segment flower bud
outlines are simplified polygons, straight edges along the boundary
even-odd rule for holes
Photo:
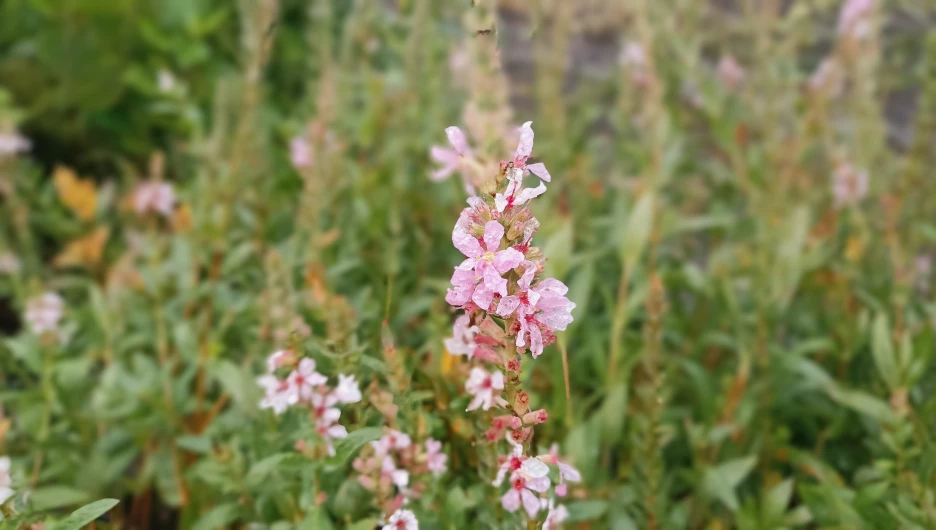
[[[524,414],[522,421],[526,425],[532,425],[544,423],[548,419],[548,415],[544,408]]]
[[[530,397],[526,392],[521,390],[516,396],[513,404],[515,412],[520,415],[524,414],[528,411],[529,407],[529,403]]]

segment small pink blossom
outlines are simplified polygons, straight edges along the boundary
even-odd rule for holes
[[[19,272],[21,268],[21,260],[14,254],[10,252],[0,253],[0,274],[15,274]]]
[[[717,66],[719,80],[724,87],[730,91],[737,91],[745,79],[746,73],[744,69],[731,54],[722,56]]]
[[[300,400],[307,400],[311,399],[317,386],[327,384],[327,378],[315,370],[316,366],[314,360],[307,358],[303,358],[299,363],[296,369],[288,377],[289,384],[294,388]]]
[[[491,305],[495,294],[507,296],[507,281],[502,275],[520,264],[524,257],[522,253],[513,248],[499,249],[504,233],[504,227],[498,222],[494,220],[486,222],[484,234],[480,240],[469,233],[461,225],[456,225],[452,236],[453,244],[468,258],[456,268],[451,280],[454,290],[450,289],[446,299],[451,305],[462,306],[471,300],[484,310]]]
[[[545,409],[540,409],[538,410],[529,412],[523,415],[522,422],[523,424],[530,425],[541,424],[546,422],[548,418],[548,414]]]
[[[322,439],[326,446],[329,455],[334,455],[335,452],[332,440],[346,437],[348,433],[345,427],[337,423],[340,416],[340,410],[333,406],[339,401],[333,394],[314,393],[311,397],[310,402],[312,410],[312,416],[315,420],[316,432]]]
[[[562,505],[555,505],[553,499],[549,499],[547,506],[548,512],[542,527],[542,530],[557,530],[559,525],[569,518],[569,513],[566,507]]]
[[[546,463],[556,465],[559,471],[560,480],[555,489],[556,495],[563,498],[567,493],[567,489],[566,482],[577,483],[581,481],[581,476],[578,470],[567,463],[559,459],[558,452],[558,444],[553,444],[550,449],[549,453],[545,455],[541,455],[537,458]]]
[[[64,303],[62,299],[57,293],[51,292],[46,292],[27,301],[24,319],[34,334],[42,334],[49,331],[54,331],[63,315]]]
[[[144,215],[151,212],[167,216],[171,216],[175,203],[175,198],[174,191],[171,185],[167,183],[158,181],[147,181],[138,185],[133,197],[134,208],[139,215]]]
[[[843,162],[838,164],[834,171],[832,183],[832,190],[836,206],[840,207],[853,205],[861,201],[868,194],[869,180],[867,172],[859,170],[847,162]]]
[[[375,449],[375,453],[380,456],[385,455],[392,451],[397,451],[409,448],[412,443],[411,438],[406,434],[396,430],[392,430],[376,441],[371,442],[371,446]]]
[[[339,402],[347,404],[358,402],[363,398],[358,384],[353,375],[347,376],[343,374],[339,374],[339,384],[335,389],[334,393]]]
[[[11,467],[11,461],[9,457],[5,456],[0,457],[0,505],[2,505],[15,494],[14,490],[11,488],[12,480],[10,471]]]
[[[451,174],[462,169],[463,158],[473,156],[464,133],[458,127],[452,126],[445,129],[446,134],[449,142],[452,147],[448,148],[433,145],[430,149],[430,156],[442,166],[431,174],[430,178],[435,181],[439,181],[447,179]],[[469,193],[473,194],[473,188],[466,182],[466,188],[470,188]]]
[[[307,140],[301,136],[296,136],[291,139],[289,144],[290,160],[294,167],[299,170],[311,167],[312,163],[312,153],[311,148]]]
[[[554,340],[553,330],[563,330],[574,320],[570,312],[577,306],[565,296],[569,289],[561,281],[549,278],[543,280],[533,287],[526,289],[532,277],[531,269],[528,265],[527,271],[518,283],[521,289],[518,294],[504,297],[498,305],[497,314],[505,318],[516,313],[517,319],[515,325],[518,329],[516,344],[518,348],[528,347],[535,358],[541,354],[544,347]]]
[[[504,380],[503,375],[500,371],[494,370],[492,374],[479,367],[474,367],[471,371],[469,378],[466,383],[466,391],[474,397],[467,407],[466,411],[471,411],[480,407],[484,410],[489,410],[496,399],[500,399],[500,394],[504,387]]]
[[[426,444],[427,466],[429,470],[438,475],[446,471],[447,467],[447,455],[441,452],[442,442],[430,438],[426,440]]]
[[[272,374],[273,372],[282,367],[290,365],[295,360],[295,356],[291,350],[280,350],[275,352],[268,357],[266,362],[267,366],[267,371]]]
[[[509,181],[504,193],[497,193],[495,197],[495,206],[498,212],[503,212],[508,208],[516,206],[520,206],[546,192],[546,187],[541,181],[536,188],[522,188],[522,170],[514,168],[508,177]]]
[[[846,0],[843,4],[840,13],[837,30],[840,35],[853,37],[859,39],[865,38],[871,32],[870,20],[875,4],[875,0]]]
[[[514,512],[523,506],[530,518],[534,518],[541,508],[541,503],[539,497],[534,494],[534,492],[543,493],[549,490],[550,484],[549,478],[544,476],[536,478],[529,477],[519,472],[514,472],[510,478],[510,489],[502,496],[501,501],[502,505],[507,511]]]
[[[476,347],[475,337],[480,331],[478,326],[470,325],[470,316],[465,313],[456,319],[453,325],[453,336],[445,339],[443,342],[446,349],[450,354],[457,355],[464,355],[471,358]]]
[[[405,489],[409,482],[409,473],[407,470],[397,468],[393,458],[389,455],[385,455],[382,460],[381,467],[381,476],[383,480],[387,480],[395,485],[401,490]]]
[[[815,92],[824,93],[831,97],[835,97],[841,94],[844,88],[842,68],[837,60],[833,56],[825,59],[818,65],[808,81],[809,89]]]
[[[298,394],[288,380],[280,379],[273,375],[268,374],[258,378],[256,383],[264,389],[265,395],[258,406],[262,409],[272,409],[274,413],[278,415],[283,413],[291,406],[299,402]]]
[[[511,454],[502,461],[497,474],[492,484],[499,487],[508,473],[514,473],[518,472],[529,478],[537,478],[546,477],[549,471],[548,466],[541,459],[524,456],[522,443],[518,443],[512,436],[512,432],[507,432],[506,439],[512,448]]]
[[[619,58],[619,64],[630,73],[631,82],[639,86],[643,86],[647,85],[650,79],[647,66],[647,58],[645,50],[641,43],[634,41],[625,44],[621,51]]]
[[[0,158],[2,158],[28,151],[31,147],[31,142],[23,136],[14,132],[8,132],[6,133],[0,133]]]
[[[418,522],[413,512],[408,510],[399,509],[390,516],[388,523],[384,526],[382,530],[418,530]]]

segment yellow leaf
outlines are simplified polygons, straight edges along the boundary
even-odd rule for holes
[[[53,181],[60,201],[77,215],[81,219],[86,221],[91,219],[94,215],[97,207],[97,193],[94,183],[90,180],[80,179],[72,169],[60,165],[54,170]]]
[[[56,267],[83,266],[93,266],[100,262],[103,252],[104,247],[109,236],[109,229],[105,226],[100,226],[90,234],[70,242],[60,254],[56,256],[53,262]]]

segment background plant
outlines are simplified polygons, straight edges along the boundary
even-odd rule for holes
[[[451,267],[461,259],[449,241],[466,193],[459,177],[433,183],[431,146],[444,143],[444,127],[462,123],[484,156],[505,158],[506,128],[532,119],[554,183],[536,203],[547,274],[568,284],[576,319],[522,376],[534,409],[547,408],[550,421],[535,427],[537,443],[557,442],[584,480],[570,489],[568,528],[929,528],[934,526],[933,272],[936,75],[933,6],[915,1],[820,1],[707,3],[694,0],[470,3],[282,1],[124,2],[7,0],[0,7],[0,137],[20,133],[33,144],[27,154],[0,154],[0,323],[3,330],[0,453],[12,456],[13,508],[35,520],[58,519],[95,498],[121,499],[97,528],[371,528],[382,515],[358,483],[351,464],[365,445],[395,428],[419,440],[441,440],[449,465],[410,506],[424,528],[463,528],[506,521],[486,476],[478,472],[480,432],[468,414],[459,360],[443,350],[454,316],[444,299]],[[323,375],[356,374],[364,399],[341,410],[349,435],[329,458],[308,458],[295,445],[310,436],[307,417],[259,411],[262,389],[254,383],[270,353],[287,347],[313,358]],[[28,301],[48,291],[61,295],[63,311],[53,334],[35,334],[24,319]],[[172,209],[136,209],[140,189],[171,183]]]

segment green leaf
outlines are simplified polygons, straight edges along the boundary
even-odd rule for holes
[[[832,387],[829,391],[830,397],[841,404],[878,420],[884,423],[891,424],[896,423],[897,418],[886,402],[870,394],[860,391],[843,389],[839,387]]]
[[[189,435],[185,436],[179,436],[176,440],[176,444],[181,448],[194,453],[207,454],[212,451],[212,446],[211,439],[207,436],[194,436]]]
[[[765,510],[768,518],[772,519],[781,516],[786,510],[792,496],[794,484],[794,480],[792,478],[782,481],[767,492],[764,503]]]
[[[253,377],[242,368],[230,361],[221,359],[212,364],[212,374],[218,381],[227,393],[229,393],[236,404],[249,414],[256,412],[260,398],[260,391]]]
[[[63,486],[48,486],[39,488],[32,492],[29,498],[30,502],[30,507],[35,511],[44,511],[62,507],[74,505],[89,501],[89,495],[85,492],[71,487]]]
[[[203,516],[192,526],[192,530],[215,530],[220,527],[226,527],[236,520],[240,515],[240,506],[234,502],[217,506],[208,512]]]
[[[890,389],[894,389],[898,387],[900,382],[899,372],[891,339],[890,327],[885,314],[881,313],[876,316],[872,328],[872,352],[875,364],[880,375]]]
[[[103,499],[82,507],[76,510],[65,519],[57,523],[53,526],[53,530],[79,530],[88,524],[109,511],[120,502],[116,499]]]
[[[279,453],[266,458],[254,464],[250,469],[246,477],[245,481],[248,487],[255,487],[259,485],[282,463],[291,460],[298,460],[298,453]]]
[[[738,509],[739,503],[734,489],[740,484],[753,468],[757,461],[755,456],[747,457],[729,460],[707,470],[703,480],[703,489],[708,495],[721,501],[733,512]]]
[[[338,441],[335,445],[335,455],[330,462],[336,465],[342,465],[354,454],[362,447],[369,442],[379,439],[384,433],[383,429],[378,427],[368,427],[353,431],[346,437]]]
[[[566,506],[569,513],[568,522],[575,522],[592,520],[597,519],[605,514],[608,508],[608,502],[604,500],[587,500],[570,503]]]
[[[624,239],[620,249],[621,259],[627,269],[632,269],[641,256],[649,238],[653,223],[655,194],[648,191],[642,195],[631,212],[627,222],[626,228],[623,232]]]

